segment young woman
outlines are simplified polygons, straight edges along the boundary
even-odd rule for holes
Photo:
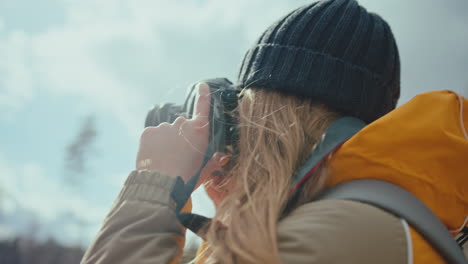
[[[268,28],[246,54],[240,70],[238,85],[242,90],[237,110],[239,135],[236,156],[229,153],[216,153],[206,166],[201,179],[216,206],[216,215],[202,234],[206,242],[197,261],[207,263],[444,263],[437,253],[403,220],[372,206],[352,201],[312,201],[318,192],[337,183],[358,178],[373,178],[387,180],[408,189],[421,199],[452,229],[459,228],[468,213],[467,185],[458,164],[468,155],[468,139],[462,117],[460,124],[455,117],[446,122],[437,117],[458,113],[458,104],[467,106],[467,101],[447,92],[433,93],[419,97],[400,110],[385,115],[395,108],[400,92],[400,70],[397,46],[389,26],[381,17],[367,11],[354,0],[328,0],[310,4],[293,11]],[[179,117],[176,121],[145,129],[141,137],[136,169],[130,175],[94,242],[85,254],[82,263],[180,263],[185,230],[176,217],[177,204],[171,195],[178,175],[186,182],[194,175],[202,163],[204,152],[208,145],[210,96],[207,84],[201,83],[192,119]],[[342,116],[352,116],[370,124],[330,156],[301,187],[299,195],[286,214],[284,210],[289,198],[294,176],[322,140],[327,128]],[[457,153],[433,154],[424,150],[430,141],[434,151],[438,153],[440,138],[445,139],[444,146],[457,148]],[[448,140],[442,127],[455,131]],[[445,125],[430,126],[438,120]],[[421,137],[423,130],[431,133]],[[415,147],[412,142],[422,143]]]

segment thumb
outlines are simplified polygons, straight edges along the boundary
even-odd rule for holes
[[[210,99],[211,101],[210,90],[208,84],[204,83],[200,83],[197,87],[198,88],[197,95],[194,107],[194,114],[192,120],[198,121],[200,123],[204,124],[208,123],[208,119],[210,112]]]

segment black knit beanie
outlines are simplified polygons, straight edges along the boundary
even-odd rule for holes
[[[311,98],[324,103],[333,109],[347,115],[355,116],[369,123],[394,109],[400,94],[400,65],[398,51],[394,37],[389,26],[380,16],[368,12],[354,0],[327,0],[313,3],[295,10],[275,23],[266,30],[251,49],[246,53],[240,71],[237,85],[242,88],[259,88],[275,90],[301,97]]]

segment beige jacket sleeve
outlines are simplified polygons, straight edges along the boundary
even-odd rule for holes
[[[303,205],[295,210],[278,224],[278,241],[280,257],[283,263],[299,264],[304,263],[370,263],[391,264],[408,263],[408,243],[401,220],[375,207],[351,201],[320,201]],[[131,173],[102,226],[95,240],[87,250],[82,260],[81,264],[127,264],[153,264],[180,263],[185,233],[175,214],[175,203],[170,197],[176,179],[154,172],[136,171]]]
[[[279,253],[283,263],[305,264],[316,263],[332,263],[389,264],[402,264],[411,263],[411,250],[404,224],[402,220],[384,211],[369,205],[351,201],[333,200],[325,200],[306,204],[298,208],[287,217],[279,223],[278,231]]]
[[[106,218],[96,238],[87,250],[80,264],[116,264],[127,263],[131,264],[178,263],[182,255],[182,248],[185,238],[185,230],[178,220],[175,211],[176,203],[170,198],[171,191],[175,183],[175,178],[160,174],[156,172],[142,171],[134,171],[129,176],[123,188]]]

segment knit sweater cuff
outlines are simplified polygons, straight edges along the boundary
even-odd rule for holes
[[[153,203],[161,203],[169,206],[175,209],[177,205],[173,199],[171,194],[178,179],[155,171],[147,171],[144,170],[140,171],[132,171],[125,183],[124,187],[119,195],[118,201],[133,200],[145,201]]]

